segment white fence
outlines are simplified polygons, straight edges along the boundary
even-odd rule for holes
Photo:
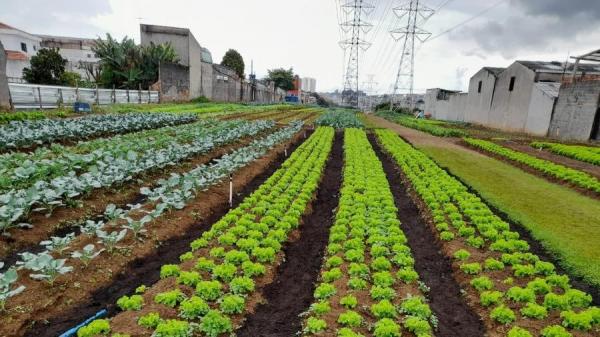
[[[9,83],[9,87],[12,103],[15,109],[52,109],[61,106],[69,106],[76,102],[85,102],[90,104],[105,105],[119,103],[132,103],[136,104],[159,103],[159,92],[147,90],[124,90],[77,88],[72,87],[54,86],[27,84]]]

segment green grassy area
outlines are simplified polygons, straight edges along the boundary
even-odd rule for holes
[[[535,239],[539,240],[559,261],[562,266],[574,275],[580,276],[593,285],[600,286],[600,216],[600,202],[581,195],[565,187],[551,183],[500,161],[458,148],[424,146],[419,148],[431,157],[439,164],[473,188],[491,205],[509,216],[510,220],[523,226],[529,230]]]

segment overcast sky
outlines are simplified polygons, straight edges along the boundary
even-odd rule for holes
[[[210,49],[215,62],[219,62],[227,48],[235,48],[244,56],[249,73],[250,60],[254,60],[255,72],[262,78],[268,69],[278,67],[291,67],[302,76],[317,78],[318,91],[329,91],[341,88],[343,75],[343,53],[338,44],[340,33],[338,25],[337,4],[347,0],[166,0],[0,0],[0,21],[32,33],[87,37],[104,36],[107,32],[118,38],[128,35],[139,41],[139,22],[190,28],[201,45]],[[565,61],[569,55],[581,54],[600,47],[600,1],[594,0],[424,0],[425,5],[436,8],[445,3],[438,13],[422,24],[423,28],[433,33],[434,37],[468,20],[469,22],[418,47],[415,86],[418,92],[433,87],[442,87],[450,89],[466,89],[468,78],[483,66],[507,66],[517,59]],[[361,83],[366,82],[369,74],[374,75],[375,89],[378,93],[389,92],[397,70],[402,45],[391,38],[389,30],[401,24],[390,9],[406,1],[370,0],[377,8],[366,18],[376,26],[364,38],[374,44],[361,58]]]

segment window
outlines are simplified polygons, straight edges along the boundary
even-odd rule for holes
[[[23,52],[27,52],[27,47],[26,43],[22,42],[21,43],[21,49]]]
[[[514,90],[515,80],[516,82],[516,78],[514,75],[512,78],[511,76],[509,87],[509,91],[513,92],[512,91]]]
[[[33,50],[36,51],[37,51],[37,48],[34,44],[33,46]]]
[[[478,93],[481,93],[482,89],[482,81],[479,81],[478,86]]]

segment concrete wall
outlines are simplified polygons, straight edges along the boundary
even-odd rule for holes
[[[465,120],[465,114],[467,103],[468,97],[468,93],[457,93],[450,96],[449,103],[447,120],[451,121],[455,121],[464,122]]]
[[[214,76],[213,73],[213,64],[211,63],[202,62],[201,67],[202,74],[201,89],[201,95],[211,100],[213,99],[213,80]]]
[[[441,120],[454,120],[450,118],[452,115],[451,111],[457,111],[452,108],[451,101],[452,96],[456,95],[456,92],[446,90],[437,88],[435,89],[427,89],[425,96],[425,106],[424,111],[425,115],[431,115],[431,118]],[[459,101],[455,100],[455,104]]]
[[[487,125],[489,120],[489,115],[496,85],[497,77],[486,69],[482,69],[471,78],[469,86],[469,90],[465,112],[465,121],[471,123],[482,125]],[[480,94],[478,91],[480,80],[482,84]]]
[[[6,73],[6,56],[4,48],[0,41],[0,110],[6,110],[10,109],[10,98],[7,78]]]
[[[190,68],[179,64],[171,63],[162,63],[160,67],[160,76],[159,89],[161,93],[161,102],[180,101],[186,101],[190,99],[190,81],[189,70]]]
[[[561,87],[559,96],[551,123],[549,133],[550,136],[564,140],[570,140],[585,141],[589,140],[593,130],[594,120],[600,111],[600,81],[586,81],[573,84],[565,84]]]
[[[498,79],[487,126],[504,130],[518,132],[526,132],[525,128],[527,120],[527,111],[530,105],[535,77],[535,73],[528,68],[518,63],[514,63],[497,77]],[[510,92],[509,88],[511,77],[515,77],[514,89]]]
[[[543,90],[541,86],[536,84],[533,88],[529,108],[526,117],[526,123],[523,130],[527,133],[539,136],[546,136],[548,132],[556,98],[550,95]]]
[[[182,28],[151,25],[140,25],[141,45],[148,45],[152,42],[158,44],[170,43],[176,52],[179,59],[178,63],[189,68],[189,98],[193,99],[202,95],[202,49],[200,45],[188,29]]]

